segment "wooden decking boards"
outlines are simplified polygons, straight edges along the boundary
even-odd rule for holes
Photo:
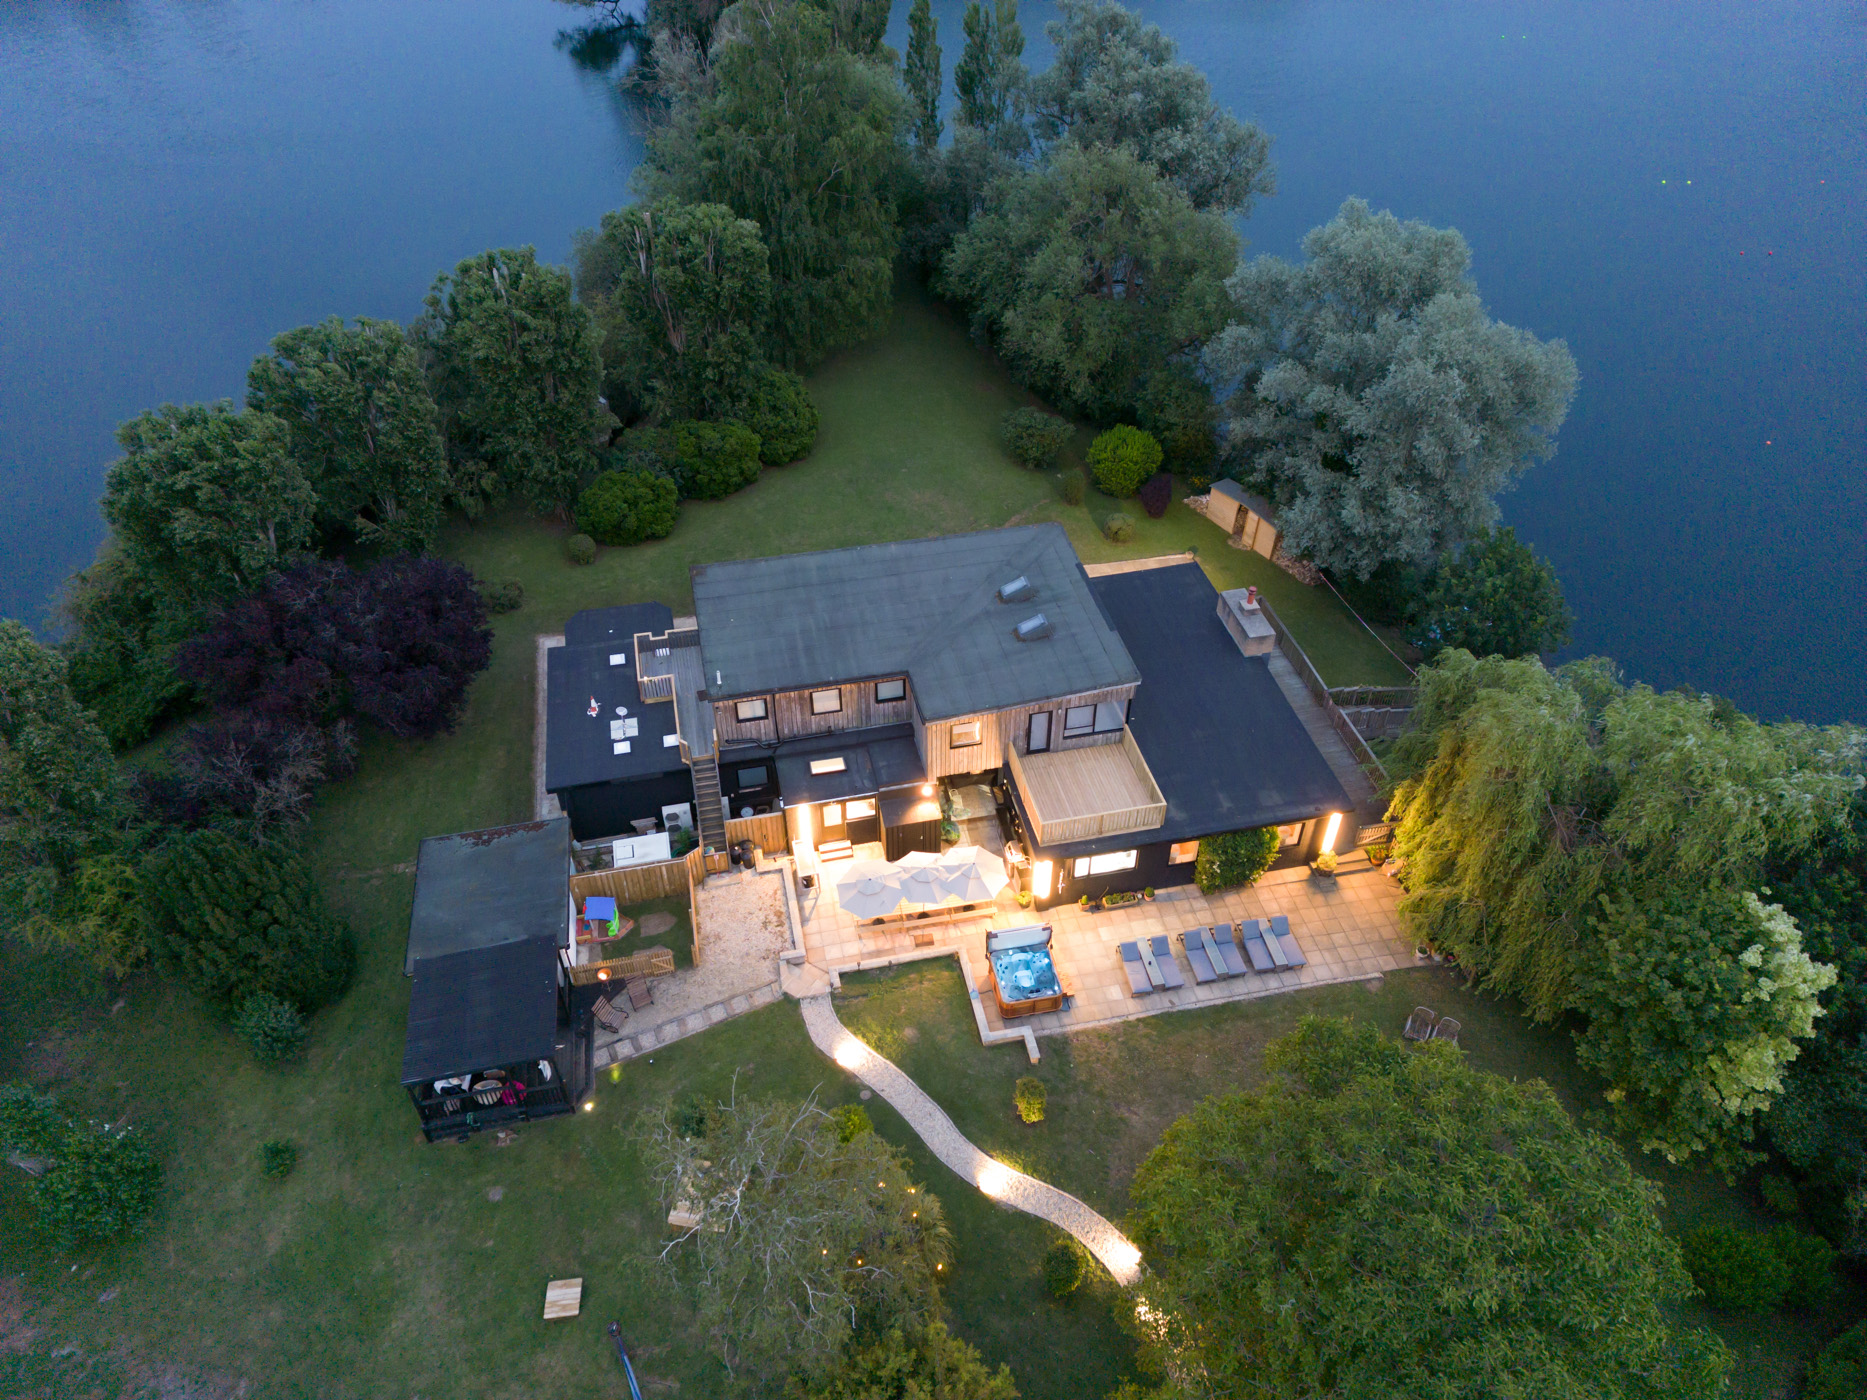
[[[1166,803],[1131,735],[1124,728],[1120,742],[1032,755],[1011,754],[1014,774],[1042,846],[1158,827],[1165,819]]]

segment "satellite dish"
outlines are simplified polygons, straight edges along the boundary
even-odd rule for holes
[[[615,707],[615,713],[619,716],[626,716],[628,712],[627,707],[618,705],[620,706]]]

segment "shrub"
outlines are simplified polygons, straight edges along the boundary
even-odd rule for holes
[[[759,438],[759,460],[766,465],[784,465],[806,456],[812,448],[819,431],[819,414],[799,375],[767,365],[752,375],[746,398],[735,417]]]
[[[1014,1091],[1014,1099],[1019,1116],[1024,1123],[1031,1124],[1043,1121],[1047,1103],[1047,1093],[1044,1083],[1036,1077],[1024,1076],[1017,1080]]]
[[[1079,506],[1083,503],[1086,488],[1084,478],[1080,471],[1071,468],[1064,471],[1061,480],[1060,488],[1062,497],[1065,503],[1072,506]]]
[[[65,1142],[71,1128],[53,1096],[39,1093],[22,1084],[0,1085],[0,1148],[36,1158],[55,1158]]]
[[[175,752],[173,780],[180,793],[158,798],[166,824],[192,830],[232,817],[257,841],[275,835],[280,827],[304,819],[317,788],[326,780],[345,776],[355,767],[354,725],[342,719],[323,727],[292,717],[279,718],[238,711],[189,726]],[[160,780],[144,785],[145,797],[158,797],[164,784]]]
[[[702,422],[689,420],[674,424],[675,474],[684,498],[719,500],[756,481],[761,469],[759,438],[751,429],[735,422]]]
[[[581,532],[573,534],[566,539],[565,550],[567,559],[574,565],[589,565],[594,563],[597,555],[596,541],[589,535]]]
[[[1764,1205],[1774,1214],[1785,1217],[1796,1217],[1800,1212],[1800,1199],[1794,1183],[1790,1178],[1781,1174],[1767,1173],[1761,1179],[1759,1185]]]
[[[523,585],[517,580],[508,579],[495,583],[480,582],[479,589],[488,613],[495,615],[510,613],[521,607],[524,599]]]
[[[1073,436],[1073,426],[1065,419],[1033,407],[1019,407],[1006,412],[1001,425],[1001,438],[1009,454],[1027,468],[1046,469],[1052,467]]]
[[[1089,450],[1089,464],[1095,484],[1106,494],[1120,498],[1132,497],[1146,480],[1160,469],[1163,458],[1162,447],[1152,435],[1130,425],[1119,425],[1096,437]]]
[[[281,1064],[297,1055],[305,1042],[307,1030],[303,1017],[295,1006],[275,994],[260,992],[241,1003],[232,1021],[234,1031],[248,1043],[259,1063],[269,1066]]]
[[[290,1175],[298,1161],[298,1149],[294,1143],[284,1140],[270,1140],[261,1145],[261,1173],[269,1179],[280,1180]]]
[[[143,1138],[134,1128],[113,1129],[102,1124],[81,1128],[74,1125],[53,1166],[37,1183],[36,1194],[41,1223],[64,1248],[107,1242],[137,1232],[155,1209],[161,1188],[161,1168]]]
[[[603,545],[624,546],[666,537],[673,530],[678,514],[678,492],[673,480],[641,470],[606,470],[579,496],[573,516],[578,529]]]
[[[1043,1256],[1042,1267],[1045,1285],[1054,1296],[1061,1298],[1075,1291],[1084,1280],[1087,1271],[1083,1249],[1073,1238],[1061,1237],[1053,1241]]]
[[[1135,530],[1135,524],[1132,518],[1124,512],[1119,511],[1110,515],[1103,525],[1103,533],[1110,542],[1118,544],[1126,543],[1132,540]]]
[[[1149,518],[1162,518],[1172,501],[1174,483],[1172,475],[1166,472],[1157,472],[1141,486],[1138,497]]]
[[[1206,837],[1201,840],[1195,867],[1195,882],[1203,893],[1254,883],[1267,870],[1277,854],[1278,842],[1276,828],[1264,827]]]
[[[847,1144],[863,1134],[873,1132],[873,1122],[861,1104],[846,1104],[833,1110],[831,1116],[835,1122],[839,1142]]]
[[[1867,1393],[1867,1322],[1860,1322],[1839,1336],[1819,1354],[1810,1370],[1803,1394],[1804,1400],[1857,1400]]]
[[[1776,1306],[1789,1311],[1805,1311],[1819,1307],[1827,1301],[1835,1285],[1833,1266],[1836,1251],[1820,1236],[1784,1225],[1772,1228],[1764,1236],[1765,1243],[1777,1259],[1784,1285]]]
[[[683,1138],[697,1138],[705,1135],[709,1120],[709,1103],[706,1097],[699,1093],[690,1091],[675,1100],[670,1111],[670,1124],[677,1135]]]
[[[1705,1227],[1687,1234],[1681,1250],[1686,1267],[1711,1307],[1739,1314],[1757,1314],[1770,1311],[1780,1303],[1787,1283],[1783,1263],[1764,1237],[1723,1227]]]

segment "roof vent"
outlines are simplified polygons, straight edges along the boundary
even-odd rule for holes
[[[1035,590],[1026,576],[1020,576],[1001,586],[997,591],[997,596],[1001,602],[1010,603],[1025,601],[1034,596]]]
[[[1018,624],[1015,631],[1019,640],[1029,642],[1052,636],[1052,628],[1045,614],[1038,613]]]

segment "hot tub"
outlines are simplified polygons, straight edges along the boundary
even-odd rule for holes
[[[989,932],[987,938],[987,957],[990,965],[995,998],[1002,1018],[1010,1019],[1062,1008],[1066,997],[1053,963],[1049,947],[1052,932],[1048,926],[1032,926]]]

